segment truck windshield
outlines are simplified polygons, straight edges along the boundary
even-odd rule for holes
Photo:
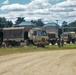
[[[62,34],[62,36],[67,37],[68,37],[68,34]]]
[[[38,36],[46,36],[47,35],[45,31],[43,31],[39,30],[38,32]]]
[[[42,31],[42,33],[45,37],[47,35],[46,31]]]
[[[55,38],[57,36],[54,34],[48,34],[48,37],[51,38]]]

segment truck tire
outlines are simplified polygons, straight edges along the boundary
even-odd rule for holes
[[[72,43],[76,44],[75,43],[75,39],[72,39]]]
[[[31,40],[26,40],[26,45],[29,46],[35,45],[33,41]]]
[[[57,42],[54,41],[52,41],[51,44],[53,45]]]
[[[70,41],[67,41],[68,44],[70,44]]]

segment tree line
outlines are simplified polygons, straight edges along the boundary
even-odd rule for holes
[[[0,28],[9,27],[11,27],[13,24],[13,22],[8,20],[8,22],[5,17],[0,17]]]
[[[65,27],[64,30],[65,32],[72,31],[76,32],[76,28],[72,28],[73,27],[76,27],[76,20],[68,24],[66,23],[68,22],[64,21],[62,23],[62,27]],[[67,27],[71,27],[71,28],[66,28]]]
[[[22,22],[27,21],[23,18],[25,17],[17,17],[17,21],[16,19],[15,24],[12,24],[14,23],[10,20],[11,21],[8,20],[4,17],[0,17],[0,28],[8,27],[12,27],[14,25],[14,26],[18,25]],[[67,23],[66,21],[63,21],[61,27],[72,27],[76,27],[76,20],[68,24]],[[36,20],[31,20],[31,22],[35,24],[37,27],[41,27],[45,25],[43,21],[40,19]],[[70,29],[65,28],[67,29],[64,28],[64,31],[75,31],[76,33],[76,28],[72,29],[74,28]],[[61,32],[61,29],[58,31]]]

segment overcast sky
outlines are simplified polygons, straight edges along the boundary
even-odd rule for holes
[[[32,19],[34,20],[41,19],[45,22],[56,22],[56,20],[59,20],[59,23],[62,23],[63,21],[67,21],[68,23],[76,20],[76,0],[0,0],[0,17],[5,17],[9,20],[12,20],[14,22],[17,18],[18,17],[25,17],[25,20],[32,20]]]

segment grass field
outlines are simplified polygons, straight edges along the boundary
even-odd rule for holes
[[[72,49],[76,49],[76,44],[66,44],[68,45],[64,45],[64,46],[59,48],[57,45],[49,45],[44,48],[33,46],[28,46],[30,47],[26,46],[22,47],[18,47],[4,48],[0,48],[0,56],[5,55],[17,53],[27,52],[31,52],[42,51],[48,51],[59,50],[63,50]]]

